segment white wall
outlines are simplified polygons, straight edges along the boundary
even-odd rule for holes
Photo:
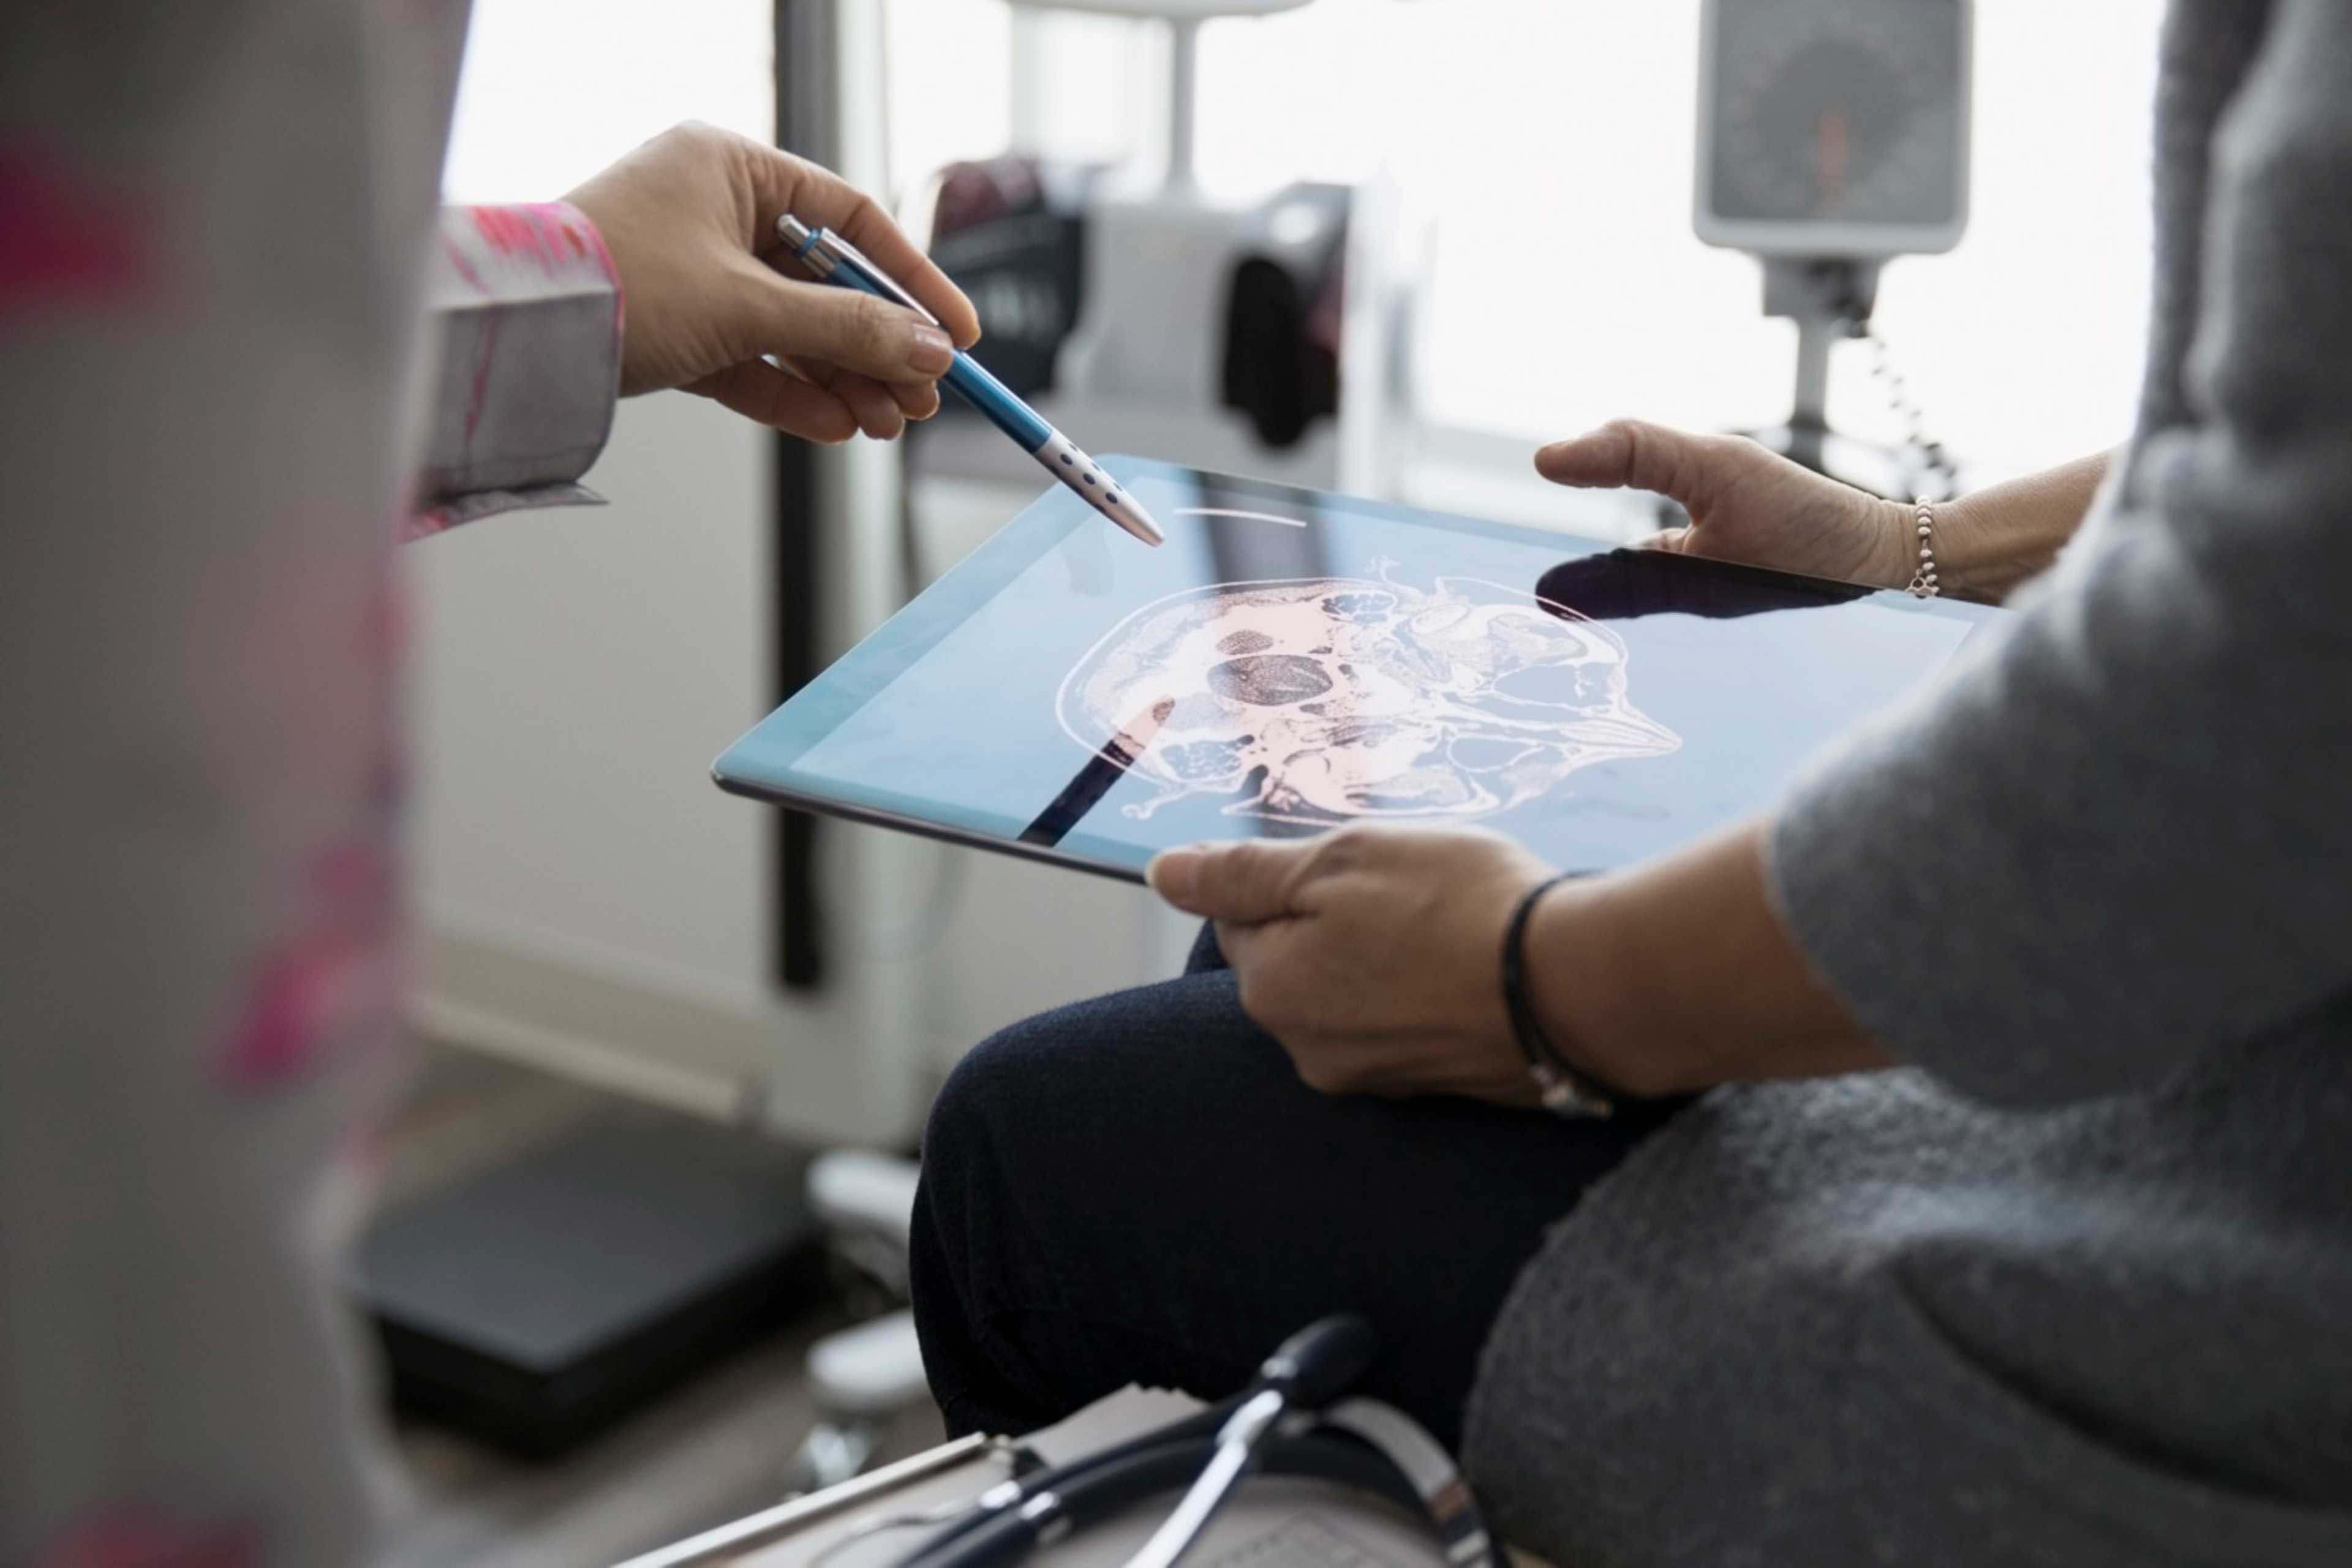
[[[424,912],[439,930],[494,934],[549,953],[626,968],[722,1005],[746,1006],[759,996],[765,846],[760,813],[718,794],[706,777],[709,760],[767,707],[763,524],[758,505],[767,467],[761,433],[700,399],[662,395],[625,404],[609,451],[590,481],[617,504],[517,514],[442,536],[407,552],[419,590],[418,676],[425,727],[418,770],[425,797],[419,858]]]

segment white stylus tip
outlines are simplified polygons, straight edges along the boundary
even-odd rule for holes
[[[1118,480],[1058,431],[1052,431],[1046,442],[1032,453],[1037,463],[1128,533],[1154,547],[1164,542],[1164,533],[1144,507],[1118,486]]]
[[[1165,534],[1147,510],[1125,492],[1115,491],[1104,498],[1102,509],[1119,527],[1149,545],[1157,546],[1164,542]]]

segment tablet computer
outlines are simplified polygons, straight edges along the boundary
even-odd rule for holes
[[[1608,869],[1647,857],[1768,805],[1810,751],[1927,679],[2003,611],[1926,599],[1130,458],[1103,463],[1169,531],[1163,547],[1142,547],[1056,486],[719,757],[715,779],[738,794],[1135,880],[1158,849],[1200,839],[1309,835],[1350,822],[1485,826],[1511,835],[1563,868]]]

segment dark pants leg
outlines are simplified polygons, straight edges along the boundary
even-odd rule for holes
[[[913,1242],[913,1298],[929,1377],[953,1431],[1026,1432],[1131,1381],[1218,1397],[1241,1387],[1276,1342],[1323,1313],[1352,1309],[1372,1319],[1381,1350],[1361,1389],[1403,1407],[1450,1446],[1456,1441],[1479,1348],[1514,1277],[1554,1222],[1654,1124],[1582,1123],[1453,1098],[1398,1101],[1321,1095],[1303,1085],[1279,1047],[1240,1011],[1234,977],[1206,942],[1183,978],[1063,1008],[1009,1029],[979,1047],[950,1078],[929,1122]]]

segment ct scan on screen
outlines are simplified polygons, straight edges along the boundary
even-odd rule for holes
[[[738,792],[1132,877],[1159,848],[1200,839],[1310,835],[1350,823],[1482,826],[1510,834],[1561,867],[1602,869],[1654,853],[1767,805],[1811,751],[1927,679],[1997,611],[1859,589],[1124,458],[1105,464],[1159,517],[1169,542],[1143,548],[1060,490],[1042,499],[719,760],[719,781]]]
[[[1481,817],[1543,796],[1582,765],[1675,751],[1680,738],[1644,718],[1626,700],[1627,647],[1608,627],[1506,585],[1447,576],[1424,591],[1395,577],[1396,563],[1381,558],[1369,577],[1219,584],[1184,591],[1133,612],[1092,649],[1062,683],[1056,711],[1066,733],[1092,750],[1110,742],[1162,793],[1121,808],[1139,821],[1168,804],[1198,795],[1223,803],[1223,815],[1327,826],[1366,818]]]

